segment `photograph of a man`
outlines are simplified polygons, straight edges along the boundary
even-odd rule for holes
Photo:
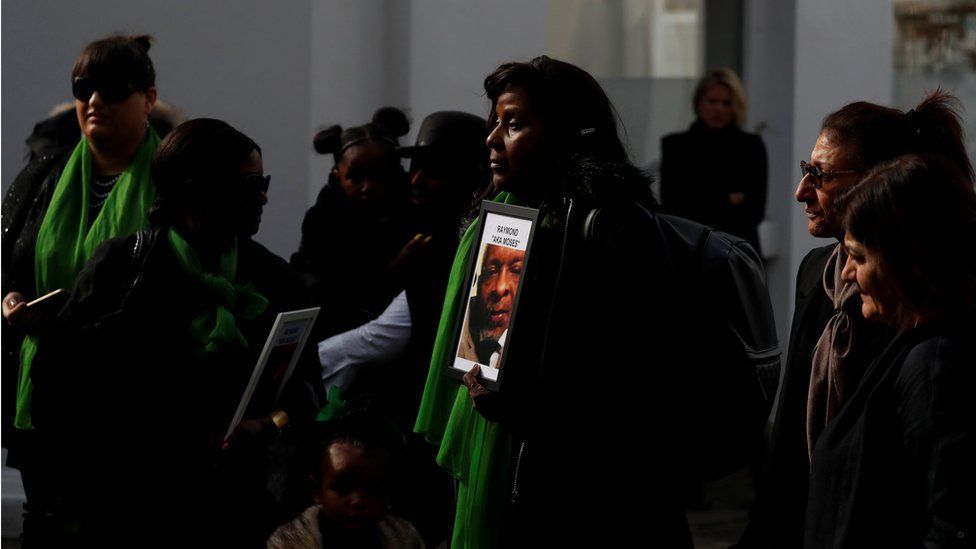
[[[470,298],[463,325],[457,356],[488,367],[497,368],[507,337],[508,331],[521,276],[526,251],[493,244],[485,244],[480,264],[476,269],[477,274],[472,290],[475,294]]]

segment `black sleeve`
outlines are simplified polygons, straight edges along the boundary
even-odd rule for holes
[[[685,177],[683,149],[679,135],[669,135],[662,139],[661,144],[662,151],[660,169],[660,179],[661,205],[664,211],[683,217],[690,218],[689,213],[695,210],[693,187]]]
[[[36,297],[34,274],[34,253],[37,232],[45,214],[58,177],[68,157],[66,151],[57,151],[34,158],[16,177],[5,194],[2,205],[0,240],[0,266],[0,298],[13,291],[20,292],[28,301]],[[2,341],[2,382],[3,392],[2,421],[4,434],[12,433],[20,369],[20,349],[25,335],[23,330],[10,326],[4,321],[0,321],[0,337]]]
[[[319,281],[317,274],[318,268],[316,258],[320,255],[316,253],[323,248],[322,239],[326,233],[323,206],[318,202],[307,210],[303,219],[301,240],[299,248],[291,257],[290,264],[299,274],[309,288],[314,288]]]
[[[28,298],[34,297],[33,265],[23,265],[19,263],[33,261],[33,248],[36,242],[36,234],[45,215],[58,178],[68,157],[64,150],[35,158],[23,168],[11,184],[4,197],[2,207],[2,235],[0,239],[2,251],[2,295],[16,290]]]
[[[930,514],[929,528],[922,546],[929,549],[969,546],[976,533],[976,463],[976,402],[973,398],[976,388],[975,357],[944,337],[923,343],[908,355],[896,384],[897,410],[902,429],[902,441],[918,470],[918,478],[925,478],[928,499],[927,508]]]
[[[757,135],[749,135],[749,143],[747,157],[742,166],[747,170],[744,189],[745,199],[744,203],[739,206],[743,216],[751,225],[758,225],[764,218],[767,197],[768,175],[768,166],[766,149],[761,138]]]

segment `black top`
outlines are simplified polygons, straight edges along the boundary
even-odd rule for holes
[[[972,318],[961,321],[940,321],[899,335],[870,367],[856,393],[821,435],[814,450],[805,542],[807,549],[883,547],[888,548],[911,548],[976,547],[976,398],[976,345]]]
[[[701,121],[697,121],[685,132],[667,135],[662,139],[661,178],[661,203],[664,211],[738,236],[748,241],[756,250],[760,252],[757,228],[764,215],[767,191],[767,159],[764,144],[758,135],[747,133],[734,124],[720,130],[709,129]],[[746,196],[743,204],[733,205],[729,200],[729,193],[740,192]]]

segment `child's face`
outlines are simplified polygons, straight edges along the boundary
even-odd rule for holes
[[[353,202],[366,207],[381,207],[389,203],[394,196],[394,190],[401,181],[402,173],[399,169],[399,158],[394,156],[388,149],[375,142],[367,141],[350,147],[343,152],[334,172],[343,191]]]
[[[366,448],[344,441],[335,441],[329,448],[324,456],[321,490],[322,513],[329,528],[334,531],[357,532],[375,527],[384,516],[387,505],[390,479],[389,458],[383,451]]]

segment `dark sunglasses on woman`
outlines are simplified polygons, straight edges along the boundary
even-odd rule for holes
[[[72,83],[72,90],[74,98],[80,101],[85,102],[89,101],[94,92],[98,92],[103,102],[110,104],[119,103],[128,99],[131,95],[137,91],[128,81],[119,79],[95,79],[87,77],[76,77]]]
[[[267,193],[269,189],[270,183],[271,175],[248,174],[243,176],[242,176],[238,182],[240,189],[248,195],[255,195],[261,193]]]

